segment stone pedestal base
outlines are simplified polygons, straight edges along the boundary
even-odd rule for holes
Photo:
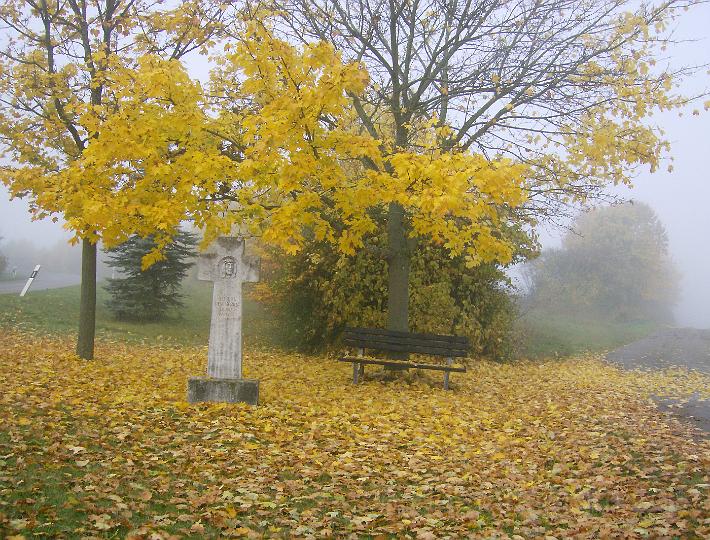
[[[203,377],[193,377],[188,380],[188,401],[192,403],[201,402],[224,402],[233,403],[242,402],[254,405],[258,404],[259,381],[250,379],[218,379]]]

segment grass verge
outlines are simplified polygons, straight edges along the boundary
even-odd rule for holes
[[[182,290],[184,307],[162,322],[133,322],[117,320],[104,305],[109,296],[99,282],[97,293],[96,327],[98,336],[112,339],[119,338],[131,341],[165,341],[188,345],[206,345],[208,341],[212,295],[212,283],[186,280]],[[69,287],[31,292],[22,299],[16,294],[0,294],[0,327],[31,330],[62,335],[75,333],[78,323],[80,290],[78,285]],[[279,326],[265,308],[245,296],[244,308],[244,337],[247,342],[279,347],[284,345]]]
[[[652,333],[660,327],[658,323],[647,321],[617,322],[587,319],[578,315],[574,316],[533,311],[526,314],[518,320],[516,329],[519,355],[526,358],[568,357],[588,352],[601,352],[611,350],[642,338]]]

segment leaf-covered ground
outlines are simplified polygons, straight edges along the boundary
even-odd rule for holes
[[[261,406],[186,404],[186,378],[204,373],[205,349],[100,343],[96,362],[84,362],[71,355],[71,341],[0,330],[0,537],[130,537],[134,538],[207,537],[541,538],[710,537],[708,490],[710,486],[710,444],[690,428],[657,412],[647,396],[652,392],[677,396],[710,393],[709,377],[681,371],[658,374],[624,373],[593,358],[551,362],[509,364],[475,363],[465,375],[453,374],[453,392],[442,391],[440,376],[416,374],[391,382],[371,378],[357,388],[350,384],[350,366],[324,358],[251,350],[246,359],[247,375],[261,379]]]

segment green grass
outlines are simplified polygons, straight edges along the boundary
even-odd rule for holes
[[[648,335],[659,328],[658,323],[647,321],[619,322],[586,319],[581,317],[535,311],[526,314],[518,321],[518,327],[520,356],[531,358],[548,357],[565,357],[587,352],[600,352],[613,349],[632,342]]]
[[[519,320],[517,331],[517,356],[528,358],[565,357],[589,351],[596,352],[609,350],[644,337],[659,327],[651,322],[614,323],[535,311],[527,314]],[[108,295],[99,284],[97,307],[97,336],[102,337],[151,342],[157,341],[191,345],[200,345],[208,343],[211,303],[212,283],[187,280],[183,290],[185,307],[163,322],[130,322],[116,320],[104,305]],[[32,292],[22,299],[16,294],[0,294],[0,326],[28,328],[50,333],[69,334],[76,332],[79,308],[79,285],[64,288]],[[293,340],[297,332],[288,331],[288,322],[277,319],[263,306],[245,297],[244,310],[244,337],[247,344],[257,344],[291,350],[298,345]]]
[[[35,458],[32,446],[38,449],[50,445],[48,440],[37,440],[25,452],[25,456],[29,461],[24,467],[16,467],[15,448],[8,434],[0,430],[0,451],[10,456],[7,460],[0,460],[0,473],[5,468],[14,471],[14,478],[0,474],[0,512],[5,514],[6,523],[0,522],[0,538],[8,530],[2,528],[9,523],[22,532],[23,526],[12,520],[23,520],[34,529],[32,536],[43,538],[78,538],[92,532],[90,514],[98,515],[115,510],[115,502],[104,497],[98,498],[88,493],[74,491],[72,487],[81,484],[86,474],[101,474],[101,470],[95,466],[80,468],[74,465],[48,464]],[[119,521],[114,520],[110,531],[103,534],[103,538],[125,538],[129,532],[147,521],[150,515],[134,512]],[[174,516],[180,514],[179,508],[158,499],[147,504],[147,510],[152,514],[170,514]],[[178,522],[162,528],[168,532],[175,534],[186,524]],[[216,538],[220,531],[208,525],[205,529],[205,536]],[[92,506],[94,512],[86,512],[87,502]]]
[[[96,321],[97,335],[109,338],[118,337],[132,341],[169,341],[178,344],[208,344],[212,290],[212,284],[208,282],[187,281],[183,287],[184,307],[162,322],[131,322],[117,320],[104,306],[109,294],[98,284]],[[22,327],[49,333],[64,334],[76,332],[78,322],[80,290],[78,285],[68,287],[34,292],[21,299],[17,294],[0,294],[0,326],[17,328]],[[267,310],[262,306],[246,298],[244,304],[244,340],[279,347],[283,346],[283,334]]]
[[[46,521],[47,525],[41,527],[39,532],[43,537],[65,536],[70,534],[80,527],[86,519],[86,513],[75,506],[76,499],[70,488],[72,484],[82,473],[75,467],[59,467],[49,468],[37,463],[33,463],[22,469],[22,473],[15,484],[5,483],[7,478],[0,479],[0,493],[3,497],[0,507],[6,512],[9,520],[31,518],[40,521]],[[6,432],[0,432],[0,448],[5,453],[10,450],[7,461],[3,460],[0,469],[5,468],[15,471],[16,459],[11,451],[13,447],[11,439]],[[25,512],[16,512],[14,509],[28,501],[33,501]],[[43,440],[36,443],[45,445],[50,443]]]

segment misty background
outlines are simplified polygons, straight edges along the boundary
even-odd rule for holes
[[[610,190],[612,194],[625,199],[645,202],[657,213],[668,234],[670,254],[680,274],[680,297],[674,311],[677,325],[701,328],[710,328],[710,214],[710,180],[708,170],[708,158],[710,154],[710,112],[703,110],[703,102],[708,99],[707,95],[687,107],[681,114],[677,112],[657,114],[653,122],[662,128],[671,144],[670,159],[654,174],[642,170],[635,180],[633,188],[617,187]],[[54,223],[50,220],[32,221],[26,203],[21,200],[10,201],[7,189],[0,184],[0,252],[8,258],[7,273],[16,268],[17,277],[27,278],[35,264],[43,265],[41,275],[59,274],[78,277],[80,269],[80,247],[67,244],[71,234],[62,228],[62,222]],[[710,86],[709,54],[710,32],[707,24],[710,19],[710,4],[698,6],[688,17],[681,17],[674,36],[679,42],[668,48],[666,62],[672,65],[693,65],[704,66],[696,75],[686,80],[678,90],[686,95],[702,95]],[[539,232],[543,248],[558,247],[565,231],[542,226]],[[205,60],[197,58],[191,69],[199,79],[206,71]],[[103,264],[99,264],[99,277],[110,277],[112,271]],[[671,164],[674,172],[666,170]]]

